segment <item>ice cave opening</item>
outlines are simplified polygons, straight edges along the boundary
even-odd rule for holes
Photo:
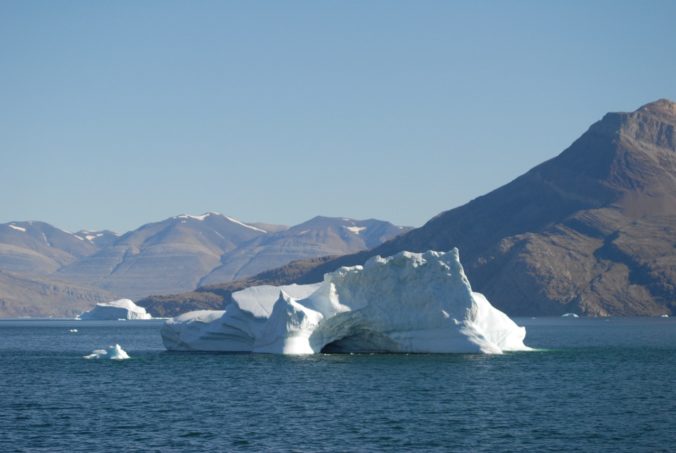
[[[398,352],[398,344],[382,333],[364,328],[356,328],[337,339],[328,343],[321,348],[321,353],[337,354],[352,353],[377,353]]]

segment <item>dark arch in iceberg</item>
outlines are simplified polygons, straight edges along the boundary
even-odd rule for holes
[[[357,328],[348,333],[344,336],[327,344],[321,348],[321,353],[333,353],[337,354],[346,353],[380,353],[397,352],[399,348],[396,342],[380,332],[364,328]]]

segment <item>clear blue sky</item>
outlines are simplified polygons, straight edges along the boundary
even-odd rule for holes
[[[676,1],[495,1],[283,1],[114,1],[1,1],[0,7],[0,220],[44,220],[67,230],[110,228],[119,232],[180,213],[222,212],[245,220],[295,224],[317,215],[381,218],[416,227],[441,211],[456,207],[514,178],[536,164],[559,153],[607,111],[628,111],[661,97],[676,99]]]

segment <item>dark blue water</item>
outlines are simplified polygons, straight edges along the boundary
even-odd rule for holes
[[[166,353],[161,344],[158,322],[120,322],[0,321],[0,451],[202,451],[412,451],[674,451],[676,443],[676,319],[556,319],[518,319],[528,330],[527,343],[543,351],[500,355],[322,355],[302,358],[281,356]],[[91,350],[119,342],[133,358],[120,362],[82,359]]]

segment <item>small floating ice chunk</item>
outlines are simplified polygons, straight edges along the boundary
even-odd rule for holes
[[[107,358],[111,360],[122,360],[129,359],[130,357],[127,352],[123,350],[119,344],[115,344],[114,346],[110,346],[106,349],[96,349],[90,354],[82,357],[88,359],[94,359]]]
[[[122,360],[129,359],[130,357],[127,352],[123,350],[119,344],[117,344],[112,347],[109,347],[108,352],[109,355],[111,360]]]
[[[69,329],[69,332],[72,333],[77,333],[78,331],[78,329]]]
[[[107,356],[107,351],[104,349],[95,349],[97,350],[93,350],[91,354],[84,356],[83,357],[83,358],[88,359],[98,359]]]
[[[579,318],[579,315],[575,313],[566,313],[561,316],[562,317],[568,317],[575,318]]]
[[[667,314],[662,314],[661,317],[664,318],[669,318],[669,315]]]

